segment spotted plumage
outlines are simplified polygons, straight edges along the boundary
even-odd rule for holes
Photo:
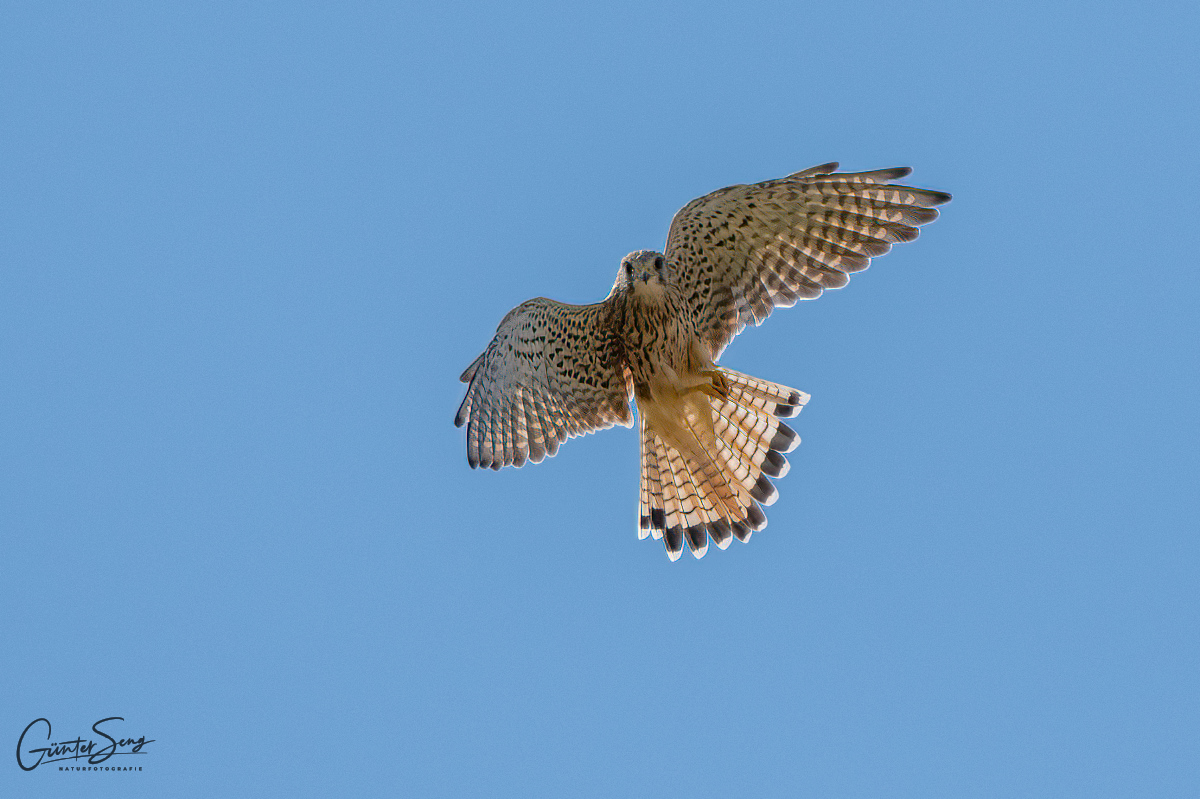
[[[744,541],[767,524],[761,506],[773,504],[778,495],[770,479],[782,477],[790,467],[784,455],[800,442],[794,431],[779,419],[796,415],[809,398],[806,393],[717,366],[716,361],[728,342],[748,324],[760,324],[774,308],[817,297],[826,289],[839,288],[894,243],[914,240],[918,226],[934,220],[949,194],[890,183],[909,174],[907,167],[839,174],[834,162],[759,184],[731,186],[687,203],[671,223],[665,252],[637,251],[624,258],[609,296],[598,304],[577,306],[537,297],[507,313],[490,345],[461,375],[470,384],[454,423],[466,426],[469,465],[496,468],[552,457],[566,438],[619,424],[631,427],[637,406],[641,465],[639,537],[662,538],[670,559],[678,559],[685,543],[696,557],[704,556],[710,540],[724,550],[734,538]]]

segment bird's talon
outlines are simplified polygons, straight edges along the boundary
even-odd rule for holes
[[[705,370],[700,373],[703,377],[707,377],[710,382],[700,387],[703,392],[715,398],[722,400],[726,400],[728,396],[729,383],[724,374],[717,370]]]

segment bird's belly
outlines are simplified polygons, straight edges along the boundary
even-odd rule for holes
[[[679,303],[665,302],[661,304],[634,302],[635,310],[625,331],[625,350],[637,394],[645,396],[676,397],[693,389],[701,378],[699,372],[712,368],[712,361],[695,335],[687,309]]]
[[[663,439],[668,445],[682,453],[697,459],[701,441],[712,441],[714,436],[712,412],[708,397],[700,388],[712,379],[693,368],[687,355],[675,358],[648,358],[647,363],[648,369],[635,382],[635,401],[640,416],[648,429]]]
[[[635,353],[630,360],[631,370],[635,386],[643,387],[652,393],[655,389],[670,388],[679,391],[686,390],[686,378],[692,370],[690,365],[686,347],[665,347],[659,346],[644,349]]]
[[[684,312],[668,313],[646,313],[633,326],[625,342],[629,367],[633,380],[636,405],[644,424],[673,448],[684,453],[693,453],[698,434],[704,441],[712,438],[712,416],[706,395],[698,389],[712,379],[701,372],[714,368],[713,362],[690,326],[690,318]]]

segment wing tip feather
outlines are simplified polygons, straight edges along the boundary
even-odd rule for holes
[[[830,174],[836,171],[839,167],[839,162],[835,161],[807,168],[791,174],[788,178],[799,178]]]
[[[773,504],[777,501],[779,494],[777,489],[765,475],[760,475],[754,485],[750,492],[750,496],[763,505],[769,506]]]
[[[776,432],[768,446],[772,450],[784,453],[792,452],[799,445],[800,441],[799,436],[787,425],[781,422],[778,425]]]
[[[668,558],[673,562],[678,560],[682,556],[683,542],[683,531],[680,526],[676,525],[668,528],[664,528],[663,537],[664,544]]]

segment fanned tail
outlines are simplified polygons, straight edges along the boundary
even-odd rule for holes
[[[807,393],[722,368],[718,370],[725,382],[723,396],[690,393],[669,417],[653,405],[640,406],[639,429],[641,463],[641,492],[639,514],[639,538],[662,538],[671,561],[681,557],[684,541],[697,559],[706,554],[709,537],[722,550],[735,538],[745,543],[753,532],[765,528],[767,521],[761,506],[772,504],[779,495],[769,478],[783,477],[790,467],[784,455],[799,445],[799,437],[780,419],[796,415],[809,398]],[[662,422],[666,418],[680,420],[669,425]]]

